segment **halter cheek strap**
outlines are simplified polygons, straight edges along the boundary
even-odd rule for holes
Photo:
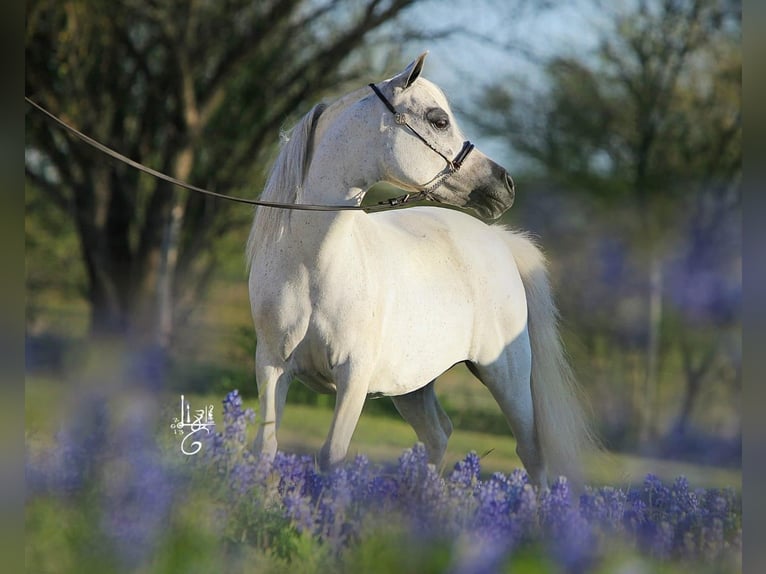
[[[447,165],[447,171],[442,174],[438,174],[427,184],[422,188],[420,193],[424,197],[434,199],[430,196],[431,192],[444,183],[446,179],[459,170],[463,163],[475,146],[468,140],[464,141],[462,147],[453,159],[450,159],[443,153],[433,145],[408,122],[405,114],[397,111],[393,105],[378,87],[373,82],[368,85],[392,114],[397,125],[401,125],[406,127],[423,143],[430,149],[444,159]],[[410,201],[416,198],[409,194],[400,198],[395,198],[395,200],[402,199],[402,202]]]

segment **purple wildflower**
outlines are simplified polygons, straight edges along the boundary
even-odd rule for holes
[[[508,548],[499,541],[469,532],[459,536],[456,542],[453,563],[447,572],[451,574],[493,574],[499,571],[508,554]]]
[[[471,487],[478,483],[480,471],[480,461],[478,456],[475,451],[471,451],[462,461],[458,461],[449,477],[449,481],[462,487]]]
[[[242,399],[237,390],[233,390],[227,394],[223,402],[224,436],[227,440],[234,442],[236,444],[244,445],[246,442],[247,425],[252,424],[255,420],[255,412],[251,409],[242,409]]]
[[[93,484],[97,479],[99,470],[105,456],[109,426],[108,405],[107,398],[103,393],[88,392],[81,394],[77,402],[77,408],[66,420],[56,436],[54,450],[27,461],[27,473],[31,493],[49,492],[53,494],[68,496],[82,491]]]
[[[568,481],[562,476],[548,489],[536,490],[522,470],[481,479],[479,458],[472,451],[443,479],[429,462],[422,443],[404,451],[395,465],[373,466],[366,457],[358,457],[326,474],[318,472],[311,457],[279,453],[270,461],[258,459],[247,450],[242,439],[253,418],[243,409],[238,393],[230,393],[224,405],[225,431],[212,441],[210,461],[226,470],[214,475],[226,482],[232,508],[266,509],[281,515],[299,533],[311,535],[339,558],[345,550],[362,542],[369,525],[384,520],[388,525],[397,524],[410,544],[425,547],[443,544],[454,549],[449,569],[456,573],[486,573],[502,570],[518,549],[546,549],[563,572],[587,572],[609,551],[609,540],[616,539],[649,555],[663,559],[678,557],[720,557],[726,547],[739,544],[741,528],[735,495],[729,491],[693,491],[682,477],[669,486],[650,474],[640,487],[624,490],[609,487],[589,488],[577,499],[570,494]],[[260,524],[232,511],[232,520],[246,520],[236,531]],[[259,505],[246,504],[255,499]]]
[[[306,532],[310,534],[315,534],[316,520],[312,503],[309,497],[300,495],[297,491],[293,490],[284,495],[283,501],[286,515],[299,533]]]
[[[171,510],[174,498],[174,479],[166,468],[152,435],[153,421],[152,410],[148,396],[141,400],[131,400],[124,407],[124,415],[117,420],[109,445],[109,456],[102,468],[104,475],[101,491],[102,530],[110,541],[120,563],[128,570],[137,569],[148,562],[156,549]]]
[[[163,466],[158,453],[149,446],[130,454],[130,463],[119,459],[107,464],[107,468],[113,464],[115,468],[108,471],[109,480],[105,482],[105,490],[102,496],[102,531],[110,540],[118,558],[127,570],[132,570],[146,563],[156,549],[169,514],[173,499],[172,480]]]
[[[626,510],[627,496],[625,491],[611,487],[605,487],[598,489],[588,489],[580,498],[580,513],[589,521],[595,524],[608,533],[617,533],[623,531],[623,519]]]

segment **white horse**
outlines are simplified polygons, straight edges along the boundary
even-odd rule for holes
[[[557,316],[551,295],[542,254],[525,235],[489,225],[461,211],[425,206],[369,213],[362,210],[311,212],[258,207],[248,243],[250,300],[257,337],[256,364],[261,422],[253,448],[266,457],[277,451],[277,433],[289,386],[294,377],[316,391],[337,393],[330,432],[318,456],[322,470],[343,461],[367,395],[387,395],[426,446],[431,463],[441,462],[453,426],[434,395],[434,379],[461,361],[492,391],[517,441],[517,451],[533,482],[546,484],[548,474],[564,474],[577,481],[580,455],[591,439],[557,332]],[[301,204],[358,206],[371,185],[384,180],[409,191],[422,191],[433,200],[471,208],[487,218],[496,218],[512,204],[514,189],[508,173],[464,140],[441,90],[420,76],[425,53],[401,73],[380,84],[354,91],[331,104],[315,106],[293,129],[274,164],[262,200]]]

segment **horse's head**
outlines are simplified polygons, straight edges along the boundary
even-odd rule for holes
[[[420,76],[427,53],[424,53],[403,71],[392,78],[372,87],[371,97],[382,115],[379,132],[384,139],[380,149],[384,150],[381,167],[384,179],[408,191],[426,191],[429,198],[454,206],[470,208],[483,218],[496,219],[512,206],[515,194],[514,183],[507,171],[475,148],[464,137],[455,120],[445,96],[436,85]]]

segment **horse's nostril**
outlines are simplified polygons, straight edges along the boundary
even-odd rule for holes
[[[504,175],[505,180],[505,184],[511,194],[515,194],[515,185],[513,180],[510,175],[506,171]]]

